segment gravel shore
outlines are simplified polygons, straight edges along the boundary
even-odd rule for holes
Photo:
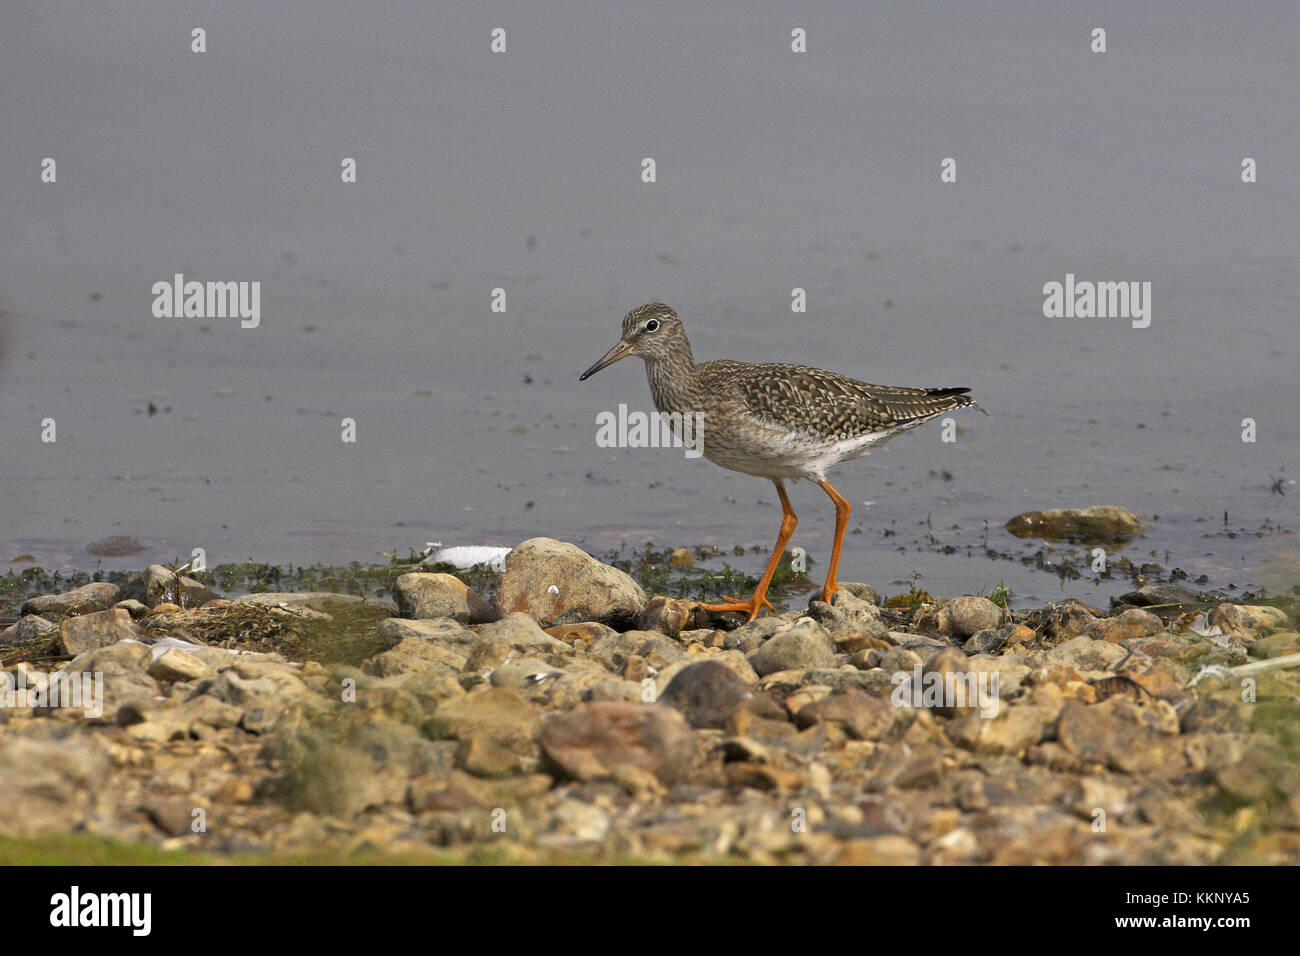
[[[1171,585],[1140,586],[1101,610],[1072,601],[1012,612],[1001,595],[935,598],[920,591],[885,598],[866,584],[845,583],[833,598],[744,621],[706,613],[687,599],[647,593],[634,578],[566,543],[535,537],[513,549],[490,578],[417,569],[396,575],[383,597],[316,591],[235,595],[155,566],[119,584],[101,581],[23,601],[16,621],[0,633],[5,692],[0,714],[0,837],[39,841],[74,834],[218,855],[450,855],[466,859],[830,863],[1057,863],[1180,864],[1300,862],[1299,649],[1295,603],[1239,604]],[[87,695],[68,707],[74,684]]]

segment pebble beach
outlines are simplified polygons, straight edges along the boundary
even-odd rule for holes
[[[738,615],[705,613],[670,577],[694,564],[688,548],[648,556],[621,569],[555,539],[534,537],[474,570],[441,564],[381,569],[364,593],[280,590],[224,593],[217,574],[184,575],[162,567],[13,601],[0,640],[6,692],[0,714],[0,761],[27,768],[0,795],[0,845],[11,862],[37,852],[75,863],[79,855],[180,854],[196,861],[339,861],[1125,864],[1300,863],[1300,790],[1295,781],[1300,645],[1294,597],[1248,603],[1166,582],[1135,586],[1098,608],[1073,600],[1020,609],[1003,594],[932,596],[918,589],[888,595],[866,583],[845,583],[828,604],[801,594],[792,575],[775,611],[747,623]],[[68,706],[69,680],[87,673],[102,678],[94,706]]]

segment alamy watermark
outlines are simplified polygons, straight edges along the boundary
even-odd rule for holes
[[[980,717],[991,718],[998,716],[1000,697],[1000,681],[998,672],[923,672],[919,664],[911,671],[896,671],[891,676],[891,681],[895,686],[890,699],[894,707],[931,708],[977,708]]]
[[[1043,315],[1048,318],[1129,318],[1133,328],[1143,329],[1151,325],[1151,281],[1076,281],[1074,273],[1066,273],[1065,282],[1050,281],[1043,286]]]
[[[606,410],[596,415],[597,432],[596,443],[598,447],[643,448],[685,448],[685,458],[698,458],[703,455],[704,441],[704,412],[672,413],[629,411],[627,404],[619,404],[617,413]]]
[[[176,273],[171,282],[160,281],[153,284],[151,291],[155,298],[152,305],[152,314],[157,318],[215,318],[240,317],[242,328],[257,328],[260,324],[260,281],[185,281],[184,274]]]
[[[103,672],[61,672],[46,675],[43,671],[29,673],[24,669],[19,669],[16,675],[0,671],[0,707],[13,708],[29,707],[42,709],[63,707],[83,710],[85,717],[98,718],[103,715]]]

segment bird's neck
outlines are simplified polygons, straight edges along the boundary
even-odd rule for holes
[[[693,401],[696,391],[696,368],[689,343],[683,338],[666,355],[647,358],[646,363],[647,377],[656,407],[660,412],[689,412],[694,410]]]

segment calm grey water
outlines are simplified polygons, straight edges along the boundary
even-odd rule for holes
[[[963,412],[959,441],[944,444],[934,423],[831,475],[857,509],[840,577],[889,586],[919,570],[934,593],[987,591],[1002,581],[1035,599],[1094,590],[1017,564],[965,557],[968,546],[1022,549],[1000,526],[1027,508],[1115,503],[1160,519],[1133,549],[1220,583],[1290,585],[1300,578],[1294,534],[1226,538],[1222,528],[1297,527],[1296,329],[1300,240],[1299,8],[1294,4],[906,4],[696,5],[331,3],[290,4],[29,3],[0,9],[0,301],[9,340],[0,368],[0,565],[25,551],[45,565],[97,566],[85,545],[113,533],[137,536],[149,553],[102,563],[115,568],[206,548],[209,561],[382,561],[381,551],[442,544],[506,544],[543,533],[599,550],[619,543],[769,545],[780,518],[771,485],[668,450],[596,447],[599,411],[651,408],[641,363],[631,359],[580,385],[576,375],[615,341],[621,315],[646,300],[668,301],[686,320],[698,358],[802,361],[883,383],[973,387],[990,417]],[[238,319],[154,318],[152,285],[180,272],[190,279],[262,282],[262,325],[241,330]],[[1152,320],[1043,318],[1043,284],[1070,274],[1092,280],[1152,282]],[[794,542],[824,560],[834,513],[820,490],[801,482],[791,493],[801,520]],[[928,530],[959,553],[911,547]],[[1092,27],[1107,28],[1107,53],[1088,51]],[[358,159],[358,183],[340,183],[340,161]],[[790,52],[792,28],[808,30],[809,53]],[[490,29],[507,29],[507,53],[489,52]],[[192,27],[207,29],[208,52],[190,53]],[[791,313],[791,288],[807,289],[808,313]],[[942,158],[957,159],[957,183],[940,183]],[[45,156],[57,159],[57,184],[39,182]],[[340,442],[341,418],[357,420],[357,443]],[[657,160],[657,183],[640,182],[642,158]],[[1258,183],[1241,182],[1240,162],[1257,160]],[[507,313],[490,311],[493,288],[507,290]],[[1257,420],[1258,441],[1241,442],[1246,417]],[[41,442],[43,419],[57,422],[57,442]]]

